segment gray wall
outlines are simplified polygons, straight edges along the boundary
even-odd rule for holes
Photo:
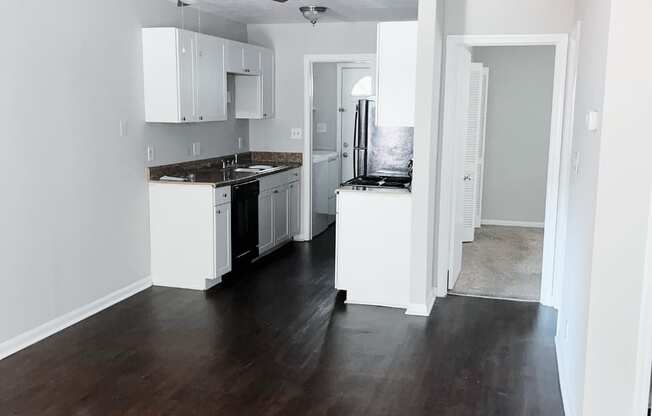
[[[205,151],[230,153],[234,147],[232,136],[215,125],[184,127],[144,126],[141,26],[178,24],[178,9],[171,2],[160,0],[75,0],[60,2],[24,0],[0,3],[0,35],[12,41],[4,42],[3,75],[0,79],[0,162],[2,197],[0,208],[0,350],[3,342],[149,276],[149,249],[147,183],[145,176],[145,143],[151,140],[166,158],[183,160],[187,148],[181,139],[202,137]],[[210,33],[242,39],[246,36],[245,26],[204,15],[203,28]],[[129,120],[128,137],[119,137],[119,120]]]
[[[313,102],[314,110],[313,115],[314,119],[313,126],[313,148],[316,150],[336,150],[337,130],[337,67],[337,63],[319,63],[314,66],[314,71],[313,80],[314,84],[313,95],[314,97]],[[324,123],[326,126],[326,133],[321,133],[317,132],[317,124]]]
[[[555,49],[551,46],[538,46],[518,47],[478,47],[473,49],[473,61],[482,63],[489,68],[489,82],[482,219],[491,220],[518,221],[543,223],[545,216],[545,201],[554,69]]]
[[[304,91],[304,56],[311,54],[329,54],[376,53],[376,22],[359,22],[357,23],[321,23],[313,27],[307,23],[287,24],[256,24],[247,26],[249,42],[274,49],[276,54],[276,115],[274,119],[250,121],[250,150],[265,151],[303,152],[303,140],[290,140],[290,130],[294,127],[304,128],[304,105],[303,101]]]

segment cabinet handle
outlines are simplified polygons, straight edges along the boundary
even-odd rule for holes
[[[251,71],[249,69],[245,69],[244,72],[248,73]]]
[[[274,190],[273,193],[277,194],[280,192],[278,190]]]
[[[200,115],[199,120],[203,120],[203,116],[201,116]]]
[[[182,121],[186,121],[186,117],[182,117]]]
[[[221,214],[221,210],[218,210],[217,213],[220,214]]]
[[[262,115],[266,118],[268,115],[269,114],[264,114]]]
[[[225,198],[228,196],[225,192],[223,195],[224,199]]]

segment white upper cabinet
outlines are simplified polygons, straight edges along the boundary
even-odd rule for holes
[[[260,53],[261,55],[261,71],[262,93],[262,118],[273,118],[275,114],[275,69],[274,54],[272,50],[262,49]]]
[[[228,41],[227,46],[227,62],[226,71],[230,73],[248,75],[256,75],[260,74],[260,53],[258,48],[254,46],[242,43],[232,41]]]
[[[377,43],[377,108],[376,112],[377,118],[376,122],[378,126],[395,127],[413,127],[415,115],[416,69],[417,59],[417,22],[412,20],[407,22],[383,22],[378,24]]]
[[[143,49],[145,104],[146,121],[157,123],[178,123],[222,121],[227,119],[227,73],[236,73],[235,109],[237,118],[254,119],[271,118],[274,113],[274,58],[273,51],[256,46],[175,28],[143,28]]]
[[[224,44],[221,39],[174,28],[145,28],[143,32],[143,49],[145,105],[146,122],[176,123],[226,120],[226,75],[224,71]]]
[[[226,80],[226,74],[224,66],[224,42],[218,38],[202,34],[197,35],[196,78],[196,102],[197,106],[196,110],[198,121],[219,121],[227,119]]]

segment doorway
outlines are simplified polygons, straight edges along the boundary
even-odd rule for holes
[[[375,54],[354,54],[352,55],[307,55],[304,59],[304,121],[306,136],[303,155],[303,183],[302,210],[305,214],[302,219],[303,239],[309,240],[327,229],[335,220],[335,189],[344,181],[353,176],[353,160],[352,156],[353,136],[357,100],[374,95],[375,85]]]
[[[469,69],[468,107],[462,159],[464,180],[463,189],[463,242],[461,271],[450,292],[456,294],[538,302],[540,298],[548,156],[549,150],[555,49],[551,46],[487,46],[471,48],[471,63]]]
[[[549,125],[549,140],[545,173],[544,209],[541,266],[540,303],[556,307],[555,288],[554,270],[558,235],[556,226],[559,215],[566,215],[558,208],[559,192],[559,180],[562,175],[562,160],[571,159],[566,148],[562,153],[562,140],[567,57],[568,35],[480,35],[448,36],[446,48],[446,61],[443,134],[440,153],[439,216],[438,220],[439,240],[437,255],[438,263],[438,296],[446,296],[449,290],[454,288],[462,273],[464,241],[474,236],[478,218],[472,210],[476,208],[468,196],[487,186],[470,180],[467,171],[478,159],[465,160],[465,141],[467,133],[471,79],[470,75],[473,61],[473,48],[479,47],[524,46],[549,46],[554,48],[554,58]],[[486,201],[483,197],[481,212],[485,210]],[[489,68],[488,82],[491,89],[491,72]],[[504,223],[492,226],[510,226]],[[496,237],[487,234],[487,240]],[[564,169],[569,169],[568,164],[564,164]]]

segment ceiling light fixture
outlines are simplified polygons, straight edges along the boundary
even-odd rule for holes
[[[327,11],[327,7],[319,6],[304,6],[299,8],[300,11],[306,20],[307,19],[314,27],[319,19],[320,15]]]

